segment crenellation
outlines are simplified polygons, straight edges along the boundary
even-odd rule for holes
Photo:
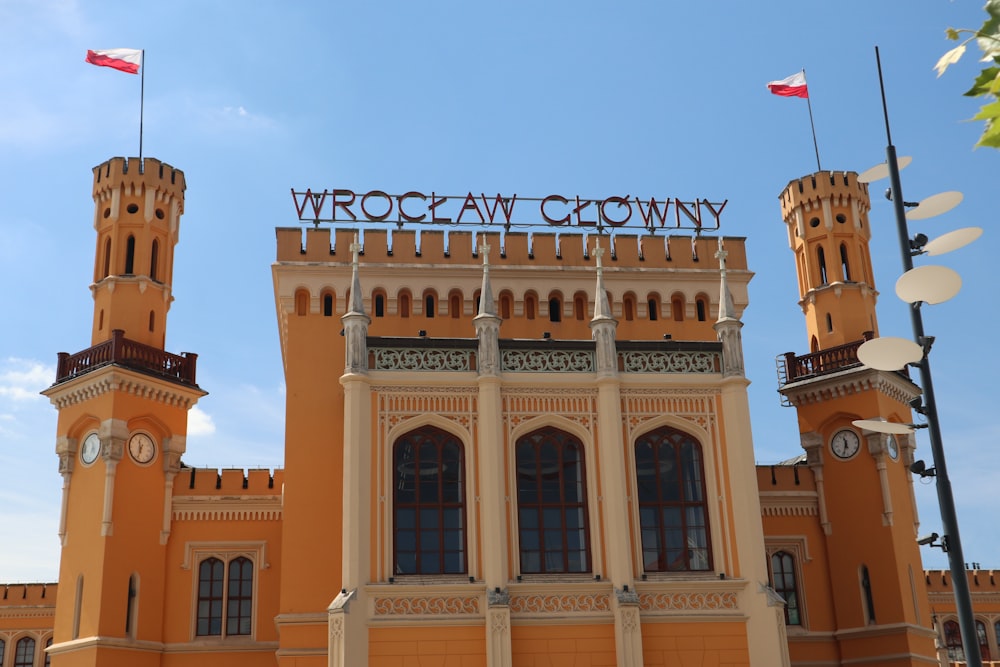
[[[444,240],[444,231],[435,229],[433,230],[422,230],[420,234],[419,251],[421,257],[430,262],[440,262],[446,258]]]
[[[168,196],[172,196],[183,202],[183,196],[186,186],[183,172],[154,158],[135,158],[115,157],[93,168],[94,177],[93,190],[95,201],[99,192],[122,188],[131,195],[139,195],[148,188],[152,188]]]
[[[283,481],[283,470],[228,468],[192,468],[181,470],[180,483],[174,485],[174,496],[219,495],[273,495],[280,492]]]
[[[796,207],[803,206],[808,212],[814,206],[818,208],[821,200],[839,198],[842,206],[847,206],[845,200],[857,202],[867,210],[869,206],[868,185],[857,180],[857,174],[853,172],[832,172],[825,172],[818,178],[814,175],[790,181],[780,196],[783,219],[788,221]]]
[[[815,490],[815,480],[812,470],[807,466],[795,464],[790,465],[784,464],[775,464],[773,465],[760,465],[756,467],[758,487],[761,491],[810,491]]]
[[[0,607],[29,606],[53,606],[55,603],[57,587],[57,583],[7,583],[0,585],[2,592],[0,596]]]
[[[331,230],[327,227],[315,227],[305,229],[305,261],[325,262],[329,261],[332,253],[331,238]]]

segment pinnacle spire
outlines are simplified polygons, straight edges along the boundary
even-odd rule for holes
[[[720,322],[728,320],[738,320],[735,313],[735,308],[732,295],[728,285],[726,262],[729,253],[724,249],[723,238],[718,238],[718,250],[715,254],[715,258],[719,259],[720,271],[720,303],[718,321]]]
[[[361,287],[359,277],[359,254],[363,247],[358,240],[358,234],[355,233],[353,243],[349,246],[352,253],[352,272],[351,295],[351,301],[348,313],[365,314]]]
[[[604,284],[602,256],[606,250],[600,246],[600,237],[598,236],[595,244],[594,253],[596,260],[596,265],[597,281],[596,286],[594,315],[591,321],[606,320],[613,319],[607,297],[607,291]]]
[[[493,316],[497,316],[489,275],[489,255],[492,247],[486,242],[486,237],[484,233],[482,242],[479,247],[483,258],[483,274],[479,304],[479,315]]]

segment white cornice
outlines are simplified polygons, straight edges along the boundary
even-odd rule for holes
[[[112,364],[102,367],[49,387],[42,392],[58,410],[90,400],[110,392],[121,392],[179,408],[189,409],[195,405],[199,399],[208,393],[199,388],[148,375],[118,366]]]
[[[900,373],[875,370],[867,367],[860,366],[840,371],[791,382],[780,388],[779,392],[787,398],[793,406],[797,406],[821,402],[840,397],[871,391],[879,392],[901,403],[907,403],[921,393],[919,387]]]

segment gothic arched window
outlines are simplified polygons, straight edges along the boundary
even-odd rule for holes
[[[786,551],[778,551],[772,555],[771,560],[772,582],[774,590],[786,601],[784,612],[786,625],[801,625],[801,618],[798,591],[793,556]]]

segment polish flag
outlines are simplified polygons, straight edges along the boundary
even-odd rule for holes
[[[118,48],[120,49],[98,50],[87,50],[86,62],[99,66],[109,67],[132,74],[138,73],[141,65],[142,55],[142,51],[137,49],[130,49]]]
[[[808,98],[808,91],[804,72],[799,72],[782,80],[769,82],[767,86],[772,93],[779,96]]]

